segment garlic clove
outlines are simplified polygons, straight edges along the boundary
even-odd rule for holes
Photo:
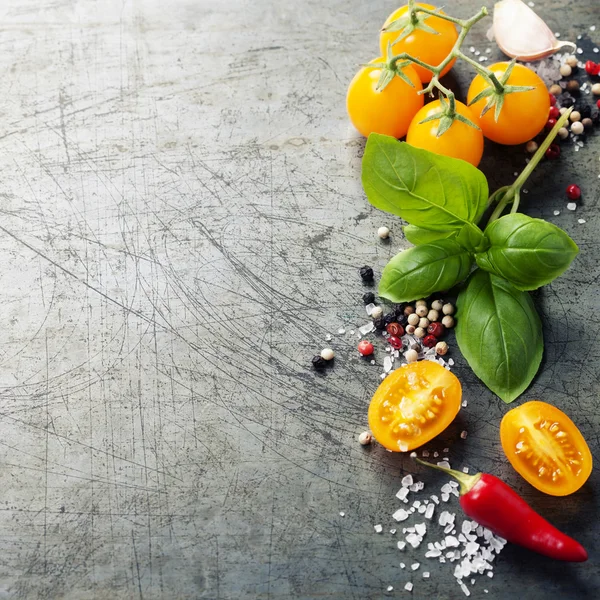
[[[493,35],[499,48],[508,56],[523,61],[532,61],[539,60],[554,53],[564,46],[575,48],[575,44],[563,41],[559,42],[543,20],[529,7],[521,0],[502,0],[495,4],[493,19]]]

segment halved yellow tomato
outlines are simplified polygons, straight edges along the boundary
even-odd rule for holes
[[[436,362],[426,360],[406,365],[395,370],[380,384],[371,401],[368,414],[370,428],[376,440],[389,450],[405,452],[418,447],[429,441],[443,431],[455,418],[461,406],[462,391],[460,382],[455,375]]]
[[[556,496],[565,496],[578,490],[588,478],[592,469],[592,455],[585,440],[575,424],[565,413],[550,404],[540,401],[530,401],[508,412],[502,420],[500,428],[501,441],[504,452],[514,468],[523,478],[540,491]]]

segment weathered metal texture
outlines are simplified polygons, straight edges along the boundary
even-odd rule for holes
[[[361,141],[346,120],[344,100],[347,83],[357,65],[377,55],[377,30],[394,4],[339,1],[274,2],[11,0],[0,7],[0,67],[2,71],[0,182],[0,597],[29,599],[208,598],[381,598],[390,584],[398,597],[410,576],[415,582],[413,598],[456,598],[462,595],[452,576],[453,565],[430,564],[431,579],[399,569],[399,561],[422,560],[422,550],[400,553],[391,534],[375,535],[374,523],[389,530],[401,474],[414,469],[407,458],[357,445],[357,434],[365,428],[367,403],[378,383],[383,351],[379,345],[374,366],[356,357],[356,334],[336,335],[366,322],[356,268],[370,263],[378,273],[392,254],[404,246],[399,220],[370,208],[360,186]],[[541,372],[524,398],[544,398],[569,412],[598,458],[598,274],[598,138],[592,138],[577,154],[569,146],[559,162],[540,166],[524,199],[528,214],[546,217],[569,231],[582,249],[571,271],[536,296],[543,315],[547,348]],[[480,578],[472,594],[492,598],[593,598],[598,586],[598,473],[570,499],[544,496],[525,484],[508,465],[499,445],[498,426],[507,407],[478,382],[450,342],[469,405],[431,450],[449,445],[452,464],[490,471],[506,479],[542,513],[586,544],[592,557],[588,565],[562,566],[510,547],[499,556],[494,579]],[[567,39],[583,32],[588,49],[600,38],[587,30],[599,18],[596,1],[537,3],[537,9]],[[494,187],[508,182],[525,161],[522,150],[489,146],[482,166]],[[335,365],[322,376],[310,370],[310,359],[334,333]],[[585,197],[576,214],[565,210],[564,186],[579,182]],[[480,3],[470,0],[445,7],[462,17],[475,11]],[[469,41],[482,50],[489,47],[482,22]],[[384,223],[393,229],[389,244],[378,241],[375,230]],[[432,473],[421,477],[435,491],[444,480]],[[458,66],[463,91],[469,71]]]

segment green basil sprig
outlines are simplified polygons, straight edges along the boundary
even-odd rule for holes
[[[535,219],[519,213],[515,213],[504,216],[493,222],[487,227],[485,233],[489,241],[489,248],[485,252],[476,254],[476,262],[479,267],[509,280],[519,290],[534,290],[550,282],[564,272],[578,253],[578,247],[566,233],[555,225],[540,219]]]
[[[517,213],[520,189],[570,114],[568,110],[559,120],[528,165],[512,186],[499,189],[488,199],[488,186],[484,174],[469,163],[418,149],[387,136],[371,134],[366,145],[362,166],[362,181],[368,200],[376,207],[399,216],[409,223],[404,227],[405,237],[416,246],[401,252],[391,259],[383,271],[378,294],[395,302],[410,301],[452,288],[466,279],[458,298],[456,336],[460,349],[474,372],[489,388],[506,402],[512,402],[529,386],[539,367],[543,351],[541,323],[527,290],[533,290],[552,281],[567,269],[578,252],[577,246],[565,232],[548,222]],[[497,202],[487,226],[482,230],[478,224],[487,208]],[[511,204],[511,214],[501,217],[502,211]]]
[[[519,290],[502,277],[476,269],[457,298],[457,315],[456,338],[462,353],[477,376],[505,402],[510,403],[526,389],[538,370],[542,357],[543,343],[541,322],[529,294]]]

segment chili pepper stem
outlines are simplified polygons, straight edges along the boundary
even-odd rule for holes
[[[482,474],[478,473],[474,475],[469,475],[455,470],[430,463],[415,457],[416,462],[425,466],[441,471],[457,480],[460,486],[460,495],[462,496],[471,491],[471,490],[481,478]]]

